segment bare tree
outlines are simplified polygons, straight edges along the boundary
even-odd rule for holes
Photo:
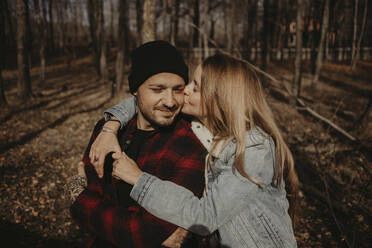
[[[168,4],[168,0],[162,0],[161,4],[162,4],[161,18],[162,22],[162,39],[166,40],[168,33],[168,29],[167,31],[166,25],[168,22],[168,16],[167,12]]]
[[[319,44],[315,68],[315,74],[313,75],[312,86],[312,87],[316,87],[317,84],[319,79],[320,70],[322,66],[323,60],[323,51],[326,34],[328,28],[329,14],[329,8],[330,0],[325,0],[324,7],[322,22],[321,34],[321,38]]]
[[[3,36],[4,42],[7,37],[5,37],[5,22],[7,22],[8,26],[7,25],[9,32],[9,38],[10,42],[9,42],[12,47],[16,44],[16,40],[13,29],[12,20],[9,8],[8,1],[6,0],[2,0],[4,1],[0,1],[0,6],[2,10],[3,11],[1,11],[4,19],[3,19],[4,37]]]
[[[270,8],[270,4],[269,0],[264,0],[264,8],[263,23],[262,42],[262,68],[265,69],[270,60],[270,44],[271,26],[270,18],[271,16],[269,9]]]
[[[97,36],[99,48],[99,54],[100,74],[101,78],[105,80],[107,79],[107,69],[106,48],[106,38],[104,30],[104,24],[103,5],[103,1],[101,0],[96,0],[97,8]]]
[[[102,75],[100,73],[100,59],[99,42],[97,38],[97,25],[98,27],[97,18],[97,2],[94,0],[88,0],[87,2],[87,6],[89,25],[90,35],[93,49],[95,66],[98,75]]]
[[[110,35],[110,40],[113,41],[114,41],[115,32],[114,29],[114,22],[115,12],[115,8],[113,0],[110,0],[110,33],[109,37]]]
[[[0,13],[0,106],[2,106],[7,105],[7,101],[5,95],[4,82],[2,76],[2,66],[3,61],[6,61],[5,52],[5,17],[2,11]]]
[[[202,10],[201,21],[200,27],[201,25],[201,30],[203,30],[202,34],[203,46],[203,52],[204,50],[203,57],[204,59],[208,57],[209,56],[208,37],[208,12],[210,1],[206,0],[203,2]]]
[[[123,69],[124,60],[126,53],[125,54],[125,49],[128,45],[128,40],[127,36],[129,35],[127,22],[128,20],[128,11],[127,0],[120,0],[119,5],[119,26],[117,34],[118,39],[117,44],[118,49],[115,68],[116,72],[115,83],[113,89],[113,95],[116,95],[120,90],[122,86],[123,78],[123,73],[124,67]]]
[[[359,38],[356,45],[355,50],[353,44],[353,49],[351,66],[351,70],[352,72],[355,68],[356,64],[359,59],[360,55],[360,47],[362,40],[363,39],[366,27],[367,17],[368,4],[368,0],[365,0],[365,3],[363,17],[361,31]],[[353,41],[354,43],[354,40]]]
[[[300,95],[301,85],[301,73],[302,51],[302,38],[303,30],[302,26],[303,20],[302,14],[303,10],[303,0],[297,0],[297,7],[296,28],[296,50],[295,67],[295,71],[293,83],[293,94],[295,98],[299,96]],[[296,104],[296,100],[292,101],[293,106],[294,105]]]
[[[143,1],[141,0],[136,0],[136,12],[137,30],[138,34],[137,45],[141,44],[142,41],[141,41],[143,22]]]
[[[7,101],[5,95],[4,82],[2,76],[2,66],[0,63],[0,106],[5,106],[7,105]]]
[[[248,0],[246,10],[248,17],[245,23],[244,36],[244,45],[247,49],[246,58],[249,59],[251,48],[253,48],[255,43],[256,43],[254,38],[255,34],[255,28],[257,20],[257,5],[258,1],[256,0]]]
[[[21,100],[26,100],[32,96],[31,84],[30,77],[30,72],[28,56],[27,43],[26,45],[27,40],[26,38],[27,32],[26,3],[22,0],[17,0],[17,53],[18,79],[18,95]]]
[[[173,36],[174,34],[173,41],[174,39],[174,43],[177,47],[178,42],[179,26],[179,22],[180,6],[180,0],[175,0],[175,17],[173,23],[174,29]]]
[[[359,1],[358,0],[354,0],[354,10],[353,27],[353,32],[352,49],[351,64],[355,60],[356,52],[355,54],[357,38],[358,20],[358,5]]]
[[[44,12],[45,15],[45,1],[43,0],[41,1],[42,9],[40,9],[40,5],[39,0],[34,0],[34,4],[36,21],[38,26],[40,46],[39,52],[40,56],[40,67],[41,65],[40,74],[40,81],[44,83],[45,77],[45,26],[44,19],[42,16]]]
[[[145,43],[146,42],[155,40],[155,13],[156,1],[154,0],[143,0],[143,17],[142,15],[143,20],[143,24],[141,32],[141,43]]]
[[[194,26],[199,28],[200,26],[200,11],[199,0],[194,0],[194,4],[193,7],[194,11],[193,16],[193,22]],[[199,43],[199,30],[195,29],[193,29],[193,45],[194,47],[198,47]]]
[[[49,0],[48,3],[49,3],[48,7],[49,23],[49,38],[50,48],[53,53],[55,51],[54,34],[54,27],[53,8],[53,4],[54,0]]]
[[[226,49],[228,53],[232,54],[233,52],[233,40],[235,39],[234,32],[234,18],[235,4],[235,0],[232,0],[226,11],[226,39],[227,37],[226,45]]]

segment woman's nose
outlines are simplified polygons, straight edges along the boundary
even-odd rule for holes
[[[184,95],[189,95],[190,94],[190,90],[191,84],[190,83],[185,87],[184,91]]]

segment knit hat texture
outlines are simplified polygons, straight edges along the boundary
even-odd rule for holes
[[[156,41],[148,42],[142,45],[135,49],[131,53],[131,59],[132,63],[131,70],[130,74],[128,78],[130,91],[132,93],[136,92],[137,90],[147,79],[156,74],[164,72],[174,73],[174,74],[178,75],[184,79],[186,85],[188,82],[188,68],[185,62],[181,53],[172,45],[166,41],[158,40]]]

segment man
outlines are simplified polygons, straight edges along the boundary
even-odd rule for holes
[[[137,98],[138,115],[127,124],[118,134],[120,149],[137,162],[142,170],[157,176],[162,179],[172,181],[191,190],[200,197],[203,190],[204,159],[206,153],[205,149],[193,133],[188,123],[177,117],[183,104],[183,92],[185,85],[188,81],[188,70],[181,55],[177,49],[165,41],[153,41],[140,46],[131,53],[132,65],[129,81],[130,91]],[[159,247],[178,227],[157,218],[149,213],[132,200],[129,195],[131,187],[122,181],[107,176],[108,170],[103,173],[103,169],[99,162],[103,160],[93,153],[94,160],[92,165],[89,158],[89,152],[92,144],[100,132],[110,133],[115,136],[119,123],[109,119],[106,123],[102,120],[97,123],[83,159],[87,181],[87,186],[79,195],[71,207],[71,213],[74,219],[88,228],[93,235],[93,239],[87,246],[94,247]],[[117,150],[119,146],[115,143],[112,150]]]

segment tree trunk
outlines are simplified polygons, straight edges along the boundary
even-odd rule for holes
[[[167,0],[167,9],[166,7],[167,13],[169,12],[170,21],[169,22],[169,28],[168,39],[171,44],[175,45],[175,41],[174,24],[176,18],[175,17],[174,4],[174,0]]]
[[[174,43],[176,47],[178,44],[178,40],[179,26],[178,28],[179,24],[179,16],[180,4],[180,0],[175,0],[175,14],[174,25],[173,23],[174,27]]]
[[[5,49],[5,16],[0,13],[0,106],[4,106],[7,105],[5,94],[4,84],[2,76],[2,64],[5,60],[6,62]]]
[[[351,70],[352,72],[355,68],[356,64],[360,57],[360,50],[361,42],[362,42],[366,27],[367,17],[368,11],[367,13],[368,7],[368,0],[365,0],[365,5],[364,9],[363,18],[362,24],[360,37],[359,37],[355,51],[355,57],[354,55],[352,61],[351,66]]]
[[[141,32],[141,42],[144,43],[155,40],[155,11],[156,1],[154,0],[144,0],[143,7],[143,26]]]
[[[28,1],[24,1],[25,8],[26,24],[26,35],[25,48],[27,52],[27,56],[29,68],[31,68],[32,62],[32,57],[31,59],[32,54],[33,42],[33,35],[31,30],[30,11],[29,7],[29,3]]]
[[[141,0],[136,0],[136,9],[137,27],[138,37],[137,41],[137,45],[141,44],[142,43],[141,39],[142,35],[143,21],[143,1]],[[166,0],[162,0],[164,1]]]
[[[200,26],[200,13],[199,8],[200,10],[199,4],[199,0],[194,0],[194,8],[193,23],[195,26],[199,28]],[[198,30],[194,28],[193,35],[193,45],[194,47],[198,47],[199,41],[199,30]]]
[[[119,5],[119,26],[117,34],[117,44],[118,50],[116,60],[115,68],[116,72],[115,83],[113,90],[113,95],[117,95],[122,87],[124,67],[125,47],[129,45],[125,41],[125,37],[129,33],[124,31],[127,29],[127,22],[126,24],[127,16],[127,0],[120,0]]]
[[[40,9],[40,5],[39,0],[34,0],[35,15],[37,24],[39,28],[39,33],[40,47],[39,51],[40,57],[40,83],[44,82],[45,78],[45,29],[44,18],[42,18],[42,13],[45,13],[45,4],[43,0],[42,1],[42,9]]]
[[[353,35],[352,46],[351,61],[351,65],[355,59],[356,53],[355,54],[357,38],[358,20],[358,0],[354,0],[354,10],[353,27]]]
[[[26,17],[26,8],[25,4],[23,0],[17,0],[17,55],[18,77],[18,95],[21,100],[26,100],[32,96],[30,77],[29,66],[28,54],[26,42],[26,34],[27,30]]]
[[[4,15],[3,26],[5,29],[5,20],[7,21],[9,29],[10,39],[10,44],[13,49],[16,43],[16,39],[14,34],[12,22],[11,15],[9,9],[8,2],[7,0],[3,0],[1,4],[0,5],[4,12],[3,11]],[[4,35],[3,39],[5,40],[5,32]]]
[[[313,76],[312,85],[312,87],[316,87],[317,84],[319,79],[320,70],[322,66],[323,60],[323,51],[326,34],[328,28],[329,14],[329,8],[330,0],[325,0],[322,22],[321,34],[321,38],[319,44],[316,62],[315,73]]]
[[[233,24],[234,26],[233,19],[233,4],[231,1],[230,4],[227,8],[225,14],[226,35],[226,51],[231,54],[232,54],[233,50],[233,40],[234,36],[233,31]]]
[[[300,96],[301,84],[301,73],[302,51],[302,34],[303,32],[302,27],[302,23],[303,19],[302,16],[303,4],[303,0],[297,0],[297,7],[296,28],[296,49],[295,68],[295,72],[293,84],[293,92],[294,100],[292,101],[292,105],[296,105],[296,101],[295,99]]]
[[[114,29],[114,21],[115,13],[115,9],[113,1],[114,0],[110,0],[110,41],[114,41],[115,32]]]
[[[247,50],[246,55],[246,59],[249,60],[251,56],[252,47],[253,48],[255,48],[255,43],[254,39],[256,22],[257,18],[257,1],[253,0],[253,2],[249,0],[249,4],[247,6],[247,12],[248,16],[246,29],[245,32],[245,38],[244,47],[245,45]]]
[[[49,38],[50,48],[53,53],[55,50],[54,35],[54,31],[53,22],[54,24],[53,15],[53,1],[55,0],[49,0],[48,12],[49,16],[49,30],[50,36]]]
[[[166,0],[162,0],[162,10],[161,14],[162,26],[162,39],[166,40],[168,35],[168,30],[166,26],[167,22],[168,23],[167,19],[168,19],[167,11],[168,1]]]
[[[0,106],[6,106],[8,104],[5,96],[4,82],[2,76],[2,67],[0,64]]]
[[[193,56],[194,38],[194,33],[198,31],[193,27],[192,26],[188,26],[189,33],[188,34],[188,50],[187,59],[190,63]],[[193,18],[193,7],[192,9],[189,5],[188,8],[188,14],[191,22]],[[191,2],[190,3],[191,5]]]
[[[310,62],[311,70],[311,74],[315,74],[316,69],[317,51],[317,47],[319,47],[320,43],[320,33],[317,29],[317,21],[321,19],[321,11],[318,10],[323,6],[320,5],[318,1],[313,1],[310,3],[314,6],[312,6],[313,11],[312,12],[313,26],[313,30],[311,34],[311,55]]]
[[[270,5],[269,0],[264,0],[264,8],[263,23],[262,42],[262,68],[265,70],[268,63],[269,63],[270,57],[270,53],[269,49],[270,44],[269,37],[271,34],[271,30],[270,26],[271,26],[270,20],[270,16],[269,9]]]
[[[93,49],[95,66],[97,74],[100,75],[100,60],[99,62],[100,54],[99,47],[97,37],[97,10],[96,1],[94,0],[88,0],[87,2],[89,26],[90,33],[92,45]]]
[[[101,0],[96,0],[97,8],[97,32],[99,51],[99,63],[100,73],[101,79],[106,80],[107,80],[107,75],[106,48],[106,38],[104,30],[104,24],[103,5],[103,1]]]
[[[210,1],[206,0],[204,2],[203,0],[203,5],[201,9],[202,9],[201,20],[200,27],[201,25],[203,44],[203,59],[209,57],[208,35],[208,26],[207,22],[208,18],[208,10]]]

